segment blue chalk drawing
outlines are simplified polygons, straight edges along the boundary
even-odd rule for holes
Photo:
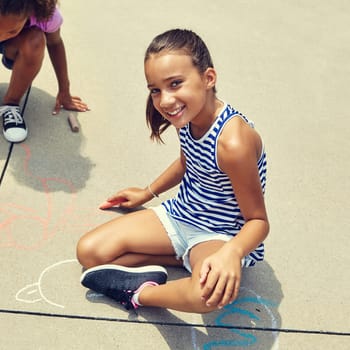
[[[277,329],[277,321],[271,309],[277,306],[275,302],[265,299],[258,295],[252,290],[241,286],[241,291],[244,290],[255,296],[251,297],[242,297],[235,300],[232,304],[226,305],[214,321],[215,325],[225,327],[233,327],[228,330],[235,336],[231,339],[214,340],[203,345],[203,350],[211,350],[220,347],[248,347],[256,344],[259,340],[257,335],[253,334],[255,323],[261,321],[261,317],[256,313],[241,307],[244,305],[254,305],[253,309],[258,312],[258,306],[260,306],[266,313],[271,324],[264,326],[271,328]],[[224,321],[229,317],[234,315],[240,315],[249,319],[252,327],[252,331],[248,331],[234,328],[233,324]],[[274,338],[274,344],[273,349],[278,350],[278,333],[271,331],[272,335]]]
[[[216,339],[204,344],[202,350],[212,350],[216,348],[249,347],[259,343],[259,336],[262,332],[254,332],[254,328],[260,322],[259,328],[264,327],[274,329],[278,329],[278,322],[271,308],[276,308],[278,304],[270,300],[263,298],[252,290],[242,286],[240,290],[246,295],[237,299],[231,304],[225,306],[220,314],[215,318],[214,323],[217,326],[222,327],[228,332],[232,334],[232,337],[225,337],[225,339]],[[44,302],[52,306],[64,309],[67,306],[59,303],[51,299],[57,295],[50,296],[43,287],[43,282],[50,274],[62,274],[61,268],[65,267],[70,269],[74,266],[80,266],[75,258],[57,262],[45,268],[40,274],[38,280],[31,284],[25,286],[18,291],[15,297],[18,302],[27,303],[31,303]],[[229,321],[232,317],[238,316],[249,321],[250,330],[245,330],[234,328],[234,322],[230,323]],[[194,350],[199,350],[201,347],[198,342],[196,328],[191,326],[191,336],[192,346]],[[272,335],[274,343],[270,350],[278,350],[278,331],[267,331]],[[93,301],[104,297],[102,294],[89,291],[86,298]],[[57,284],[61,280],[57,277]],[[71,299],[67,296],[67,301]]]

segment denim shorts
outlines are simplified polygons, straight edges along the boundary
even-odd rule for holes
[[[167,213],[166,209],[161,205],[149,208],[155,212],[165,229],[171,241],[176,254],[176,259],[182,259],[184,267],[190,272],[192,272],[189,257],[190,250],[197,244],[213,240],[220,240],[226,242],[230,240],[234,236],[230,235],[222,234],[204,230],[175,219]],[[242,264],[243,266],[244,259],[242,259]]]

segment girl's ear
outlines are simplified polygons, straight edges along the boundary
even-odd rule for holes
[[[216,81],[217,77],[216,72],[214,68],[208,67],[204,73],[204,76],[207,87],[208,91],[209,90],[215,87],[216,83]]]

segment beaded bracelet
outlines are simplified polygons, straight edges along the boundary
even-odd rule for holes
[[[147,187],[149,191],[153,196],[153,197],[157,197],[158,199],[159,195],[153,192],[149,184]]]

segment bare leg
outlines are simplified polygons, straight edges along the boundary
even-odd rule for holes
[[[22,31],[17,37],[11,40],[6,44],[5,53],[6,57],[14,61],[11,78],[8,89],[4,97],[3,102],[5,104],[18,104],[26,91],[38,73],[41,67],[44,56],[46,42],[44,33],[38,29],[31,28]]]
[[[150,208],[125,215],[117,218],[100,226],[84,235],[77,244],[77,255],[78,259],[83,266],[87,268],[104,264],[116,264],[126,266],[136,266],[154,264],[180,266],[182,263],[175,258],[175,252],[168,236],[163,226],[155,213]]]
[[[190,257],[192,269],[192,276],[175,281],[171,281],[163,285],[152,287],[146,287],[139,293],[139,302],[145,306],[152,306],[173,309],[186,312],[205,313],[210,312],[218,308],[215,306],[208,307],[205,302],[201,298],[201,287],[199,281],[199,273],[204,259],[218,250],[225,244],[223,241],[211,241],[199,244],[192,249]]]
[[[77,248],[77,257],[81,264],[87,268],[104,264],[114,264],[126,266],[134,266],[154,264],[179,266],[181,262],[175,259],[175,253],[170,240],[164,228],[156,215],[152,210],[148,209],[119,217],[90,231],[80,239]],[[190,259],[192,270],[192,276],[174,281],[170,281],[163,285],[146,287],[140,291],[138,300],[142,305],[166,308],[187,312],[205,313],[215,310],[216,306],[208,307],[201,297],[201,286],[199,282],[199,273],[204,259],[221,248],[225,242],[221,241],[209,241],[197,245],[191,250]]]

